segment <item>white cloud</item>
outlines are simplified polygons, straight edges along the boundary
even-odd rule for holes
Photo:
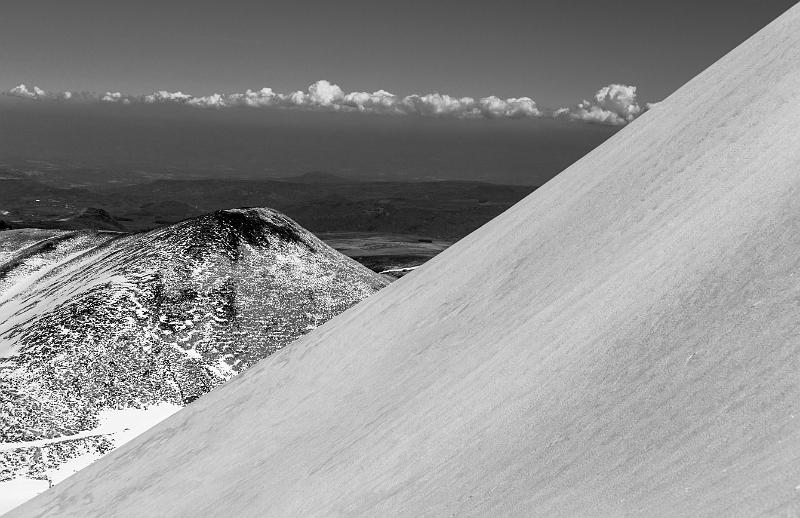
[[[476,114],[476,101],[470,97],[455,98],[445,94],[435,93],[421,96],[415,95],[408,96],[403,99],[403,104],[408,107],[414,113],[427,116],[454,116],[460,118],[473,118]]]
[[[480,99],[480,110],[483,115],[490,118],[511,118],[538,117],[543,114],[532,99],[528,97],[517,98],[501,99],[495,96],[491,96]]]
[[[400,113],[397,108],[398,97],[396,95],[384,90],[379,90],[373,93],[361,92],[352,92],[347,94],[344,98],[342,104],[345,106],[351,107],[363,112],[384,113]]]
[[[33,99],[56,99],[58,95],[49,93],[42,89],[34,85],[30,90],[25,84],[20,84],[7,92],[9,95],[22,98]],[[71,92],[64,92],[61,96],[66,99],[71,98]]]
[[[340,87],[325,80],[320,80],[308,87],[308,102],[324,106],[328,106],[336,104],[341,104],[344,98],[344,93]]]
[[[602,88],[596,93],[592,101],[585,100],[571,108],[561,108],[554,113],[555,116],[584,121],[616,125],[624,125],[632,121],[647,109],[640,106],[637,99],[637,87],[619,84],[613,84]]]
[[[157,91],[143,97],[144,102],[149,104],[158,103],[186,103],[192,100],[193,96],[179,92],[172,92],[161,90],[163,91]]]
[[[173,92],[162,90],[138,97],[118,92],[106,92],[102,94],[73,93],[69,92],[51,93],[36,87],[29,88],[23,84],[7,91],[5,95],[37,100],[43,99],[130,104],[178,104],[203,108],[223,108],[240,106],[259,108],[268,107],[290,109],[361,112],[365,113],[472,119],[480,118],[497,119],[532,118],[552,117],[616,125],[626,124],[648,109],[650,105],[640,106],[637,99],[636,86],[613,84],[600,89],[591,101],[586,100],[571,108],[563,108],[553,111],[543,111],[531,97],[505,98],[490,96],[477,99],[470,97],[454,97],[443,93],[414,94],[402,97],[385,90],[378,90],[372,93],[360,91],[347,93],[338,85],[324,79],[311,84],[305,91],[279,93],[270,88],[227,94],[219,93],[198,97],[179,91]]]
[[[105,92],[100,98],[100,102],[114,103],[131,104],[132,100],[128,97],[119,92]]]
[[[219,93],[215,93],[209,96],[197,97],[193,97],[185,101],[187,105],[188,104],[193,106],[204,107],[222,108],[227,106],[225,97]]]
[[[122,97],[123,94],[107,92],[102,96],[95,94],[83,92],[75,92],[67,91],[55,92],[47,91],[36,86],[30,87],[24,84],[21,84],[1,94],[8,96],[34,100],[58,101],[81,102],[87,102],[110,101],[106,97],[112,96],[116,95]],[[116,100],[119,103],[122,99],[121,98]]]
[[[249,89],[244,93],[236,93],[223,97],[223,106],[237,106],[241,105],[253,107],[258,107],[275,106],[281,104],[282,100],[281,95],[276,93],[270,88],[262,88],[261,90],[255,91]]]
[[[46,96],[46,92],[38,87],[34,86],[32,90],[29,90],[25,84],[21,84],[11,89],[8,93],[11,95],[19,97],[26,98],[34,99],[41,98]]]

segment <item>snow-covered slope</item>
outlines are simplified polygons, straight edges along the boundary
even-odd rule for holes
[[[122,236],[119,232],[74,231],[39,229],[16,229],[0,233],[0,305],[14,297],[14,293],[26,289],[28,285],[36,279],[43,276],[56,265],[66,262],[88,250],[114,238]],[[10,345],[0,342],[0,357],[7,355],[3,348]],[[0,316],[0,326],[4,325],[5,317]],[[6,310],[13,306],[8,304]]]
[[[21,508],[10,516],[409,516],[610,516],[796,516],[800,511],[800,86],[800,6],[795,8],[512,209],[386,289],[334,319]]]
[[[384,279],[327,246],[288,218],[267,209],[239,209],[216,212],[144,234],[15,230],[0,234],[4,244],[0,276],[0,493],[12,492],[21,479],[42,480],[45,488],[76,471],[284,345],[386,285]]]

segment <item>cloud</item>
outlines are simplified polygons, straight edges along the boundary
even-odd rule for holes
[[[613,84],[600,89],[591,101],[586,100],[573,107],[550,111],[541,109],[531,97],[503,98],[492,96],[480,98],[456,97],[441,93],[415,94],[402,97],[385,90],[345,92],[339,85],[321,79],[306,89],[288,93],[279,93],[270,88],[227,94],[219,93],[198,97],[179,91],[172,92],[163,90],[140,96],[129,95],[119,92],[107,92],[99,94],[63,92],[51,93],[37,87],[29,88],[23,84],[7,91],[5,95],[35,100],[43,99],[128,104],[176,104],[202,108],[221,108],[238,107],[294,109],[321,111],[334,111],[465,119],[514,119],[551,117],[615,125],[626,124],[648,109],[650,105],[640,106],[637,100],[636,86]]]
[[[107,92],[101,96],[99,100],[102,102],[111,103],[116,103],[131,104],[132,100],[127,96],[119,92]]]
[[[554,116],[583,121],[616,125],[623,125],[631,122],[647,109],[649,105],[643,108],[639,105],[637,98],[637,87],[620,84],[612,84],[598,90],[592,101],[586,100],[571,108],[562,108],[554,112]]]
[[[346,95],[342,105],[357,109],[358,111],[365,112],[387,114],[396,114],[403,113],[397,108],[398,100],[398,96],[382,89],[372,93],[362,92],[352,92]]]
[[[113,100],[115,102],[121,102],[128,96],[124,96],[118,92],[113,93],[107,92],[101,96],[93,93],[65,91],[59,92],[53,92],[44,90],[36,86],[30,87],[24,84],[21,84],[1,94],[7,96],[33,100],[81,102],[97,102]],[[111,99],[114,96],[118,97]]]
[[[483,115],[490,118],[511,118],[538,117],[543,115],[532,98],[527,97],[517,98],[501,99],[495,96],[491,96],[480,99],[480,110]]]
[[[186,101],[186,105],[187,104],[194,106],[210,108],[222,108],[226,106],[225,98],[223,95],[216,93],[208,96],[198,97],[196,98],[194,97]]]
[[[331,83],[326,80],[320,80],[308,87],[308,93],[304,94],[297,92],[304,101],[302,104],[309,104],[323,106],[339,105],[344,98],[345,94],[339,86]]]
[[[24,84],[20,84],[7,92],[8,95],[22,98],[39,100],[46,99],[56,99],[60,98],[68,100],[72,97],[72,92],[63,92],[59,94],[52,94],[36,86],[30,89]]]
[[[501,99],[495,96],[486,97],[477,100],[471,97],[456,98],[445,94],[436,93],[423,95],[411,95],[401,98],[383,89],[370,94],[366,92],[355,92],[347,94],[344,98],[343,105],[355,108],[359,111],[377,113],[411,114],[436,117],[477,118],[508,118],[539,117],[543,114],[532,99],[526,97],[518,98]]]
[[[9,90],[8,94],[14,96],[23,98],[36,99],[45,97],[47,94],[45,91],[35,86],[30,91],[25,84],[21,84]]]
[[[159,103],[176,103],[178,104],[187,103],[194,99],[191,95],[180,92],[170,92],[161,90],[163,91],[157,91],[143,97],[143,101],[148,104]]]

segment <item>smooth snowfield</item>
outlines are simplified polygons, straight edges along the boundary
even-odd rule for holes
[[[795,8],[518,205],[411,274],[299,340],[16,511],[10,516],[299,516],[552,516],[796,516],[800,510],[800,97],[800,6]]]
[[[37,495],[49,488],[49,482],[45,480],[19,479],[15,479],[7,482],[0,482],[0,512],[5,512],[18,506],[35,495]]]

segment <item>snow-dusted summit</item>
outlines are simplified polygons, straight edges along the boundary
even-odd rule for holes
[[[337,252],[281,214],[268,209],[222,210],[143,234],[86,231],[12,230],[0,233],[0,479],[0,494],[17,490],[7,482],[26,478],[55,483],[143,429],[163,418],[386,285],[385,279]]]

